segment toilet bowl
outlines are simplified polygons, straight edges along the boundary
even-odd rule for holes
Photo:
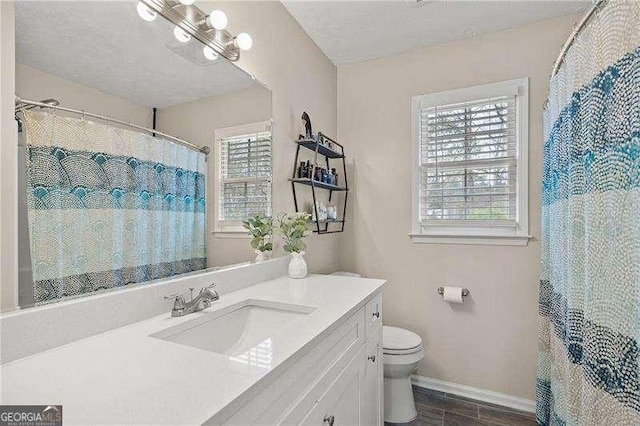
[[[392,423],[405,423],[414,420],[417,416],[410,378],[411,373],[415,370],[424,356],[424,352],[421,339],[417,334],[405,329],[383,325],[383,355],[384,377],[384,421]]]

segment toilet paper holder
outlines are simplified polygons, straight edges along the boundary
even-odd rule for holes
[[[444,295],[444,287],[438,287],[437,289],[437,293],[442,296]],[[462,296],[465,297],[469,295],[469,290],[465,288],[463,288],[462,291]]]

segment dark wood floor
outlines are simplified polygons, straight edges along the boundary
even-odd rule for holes
[[[414,387],[414,393],[418,418],[412,422],[404,425],[417,426],[497,426],[524,426],[537,425],[534,414],[511,409],[440,392]]]

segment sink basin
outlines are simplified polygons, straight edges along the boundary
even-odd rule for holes
[[[316,307],[250,299],[216,311],[203,311],[203,314],[194,319],[151,335],[156,338],[234,357],[245,355],[253,349],[267,349],[270,344],[270,337],[286,328],[294,326],[307,315],[315,311]]]

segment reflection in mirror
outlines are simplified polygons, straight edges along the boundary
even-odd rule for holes
[[[16,116],[19,120],[19,285],[13,292],[21,308],[117,289],[185,273],[196,273],[205,269],[250,261],[256,258],[240,222],[254,213],[271,214],[271,93],[251,76],[223,58],[209,52],[196,40],[179,41],[173,25],[159,16],[151,21],[142,19],[136,2],[96,2],[26,1],[16,3],[16,95],[25,100],[56,99],[59,108],[41,108],[23,104]],[[146,132],[135,126],[156,130]]]

